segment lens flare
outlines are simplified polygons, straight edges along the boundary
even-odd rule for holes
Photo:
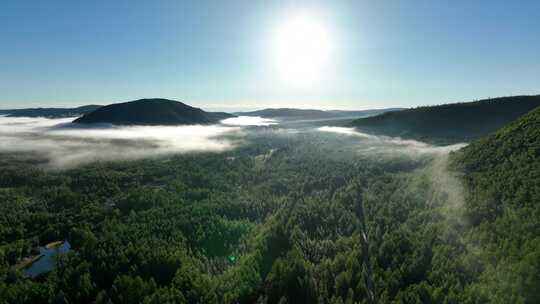
[[[277,29],[274,45],[274,53],[278,69],[285,80],[292,83],[302,84],[311,83],[322,76],[324,66],[328,63],[331,51],[331,43],[329,33],[323,24],[314,18],[303,15],[292,18]]]

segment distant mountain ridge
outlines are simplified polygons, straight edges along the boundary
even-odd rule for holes
[[[376,109],[352,111],[342,110],[328,110],[308,109],[286,108],[267,108],[261,110],[246,112],[236,112],[235,115],[248,116],[258,116],[264,118],[298,119],[326,119],[350,117],[363,117],[380,114],[385,112],[403,110],[400,108]]]
[[[74,123],[106,123],[122,125],[177,125],[206,124],[215,123],[224,118],[232,117],[231,114],[220,112],[206,112],[201,109],[190,106],[178,101],[158,98],[143,99],[104,106],[75,120]]]
[[[366,133],[399,137],[424,141],[434,143],[450,144],[460,142],[467,142],[488,134],[504,126],[535,108],[540,106],[540,95],[534,96],[519,96],[503,97],[463,103],[457,103],[433,106],[420,107],[396,112],[392,112],[353,121],[350,125]]]
[[[9,117],[42,117],[53,118],[70,117],[83,115],[91,112],[96,110],[102,106],[100,105],[88,105],[74,108],[30,108],[16,109],[0,110],[0,115],[6,115]]]

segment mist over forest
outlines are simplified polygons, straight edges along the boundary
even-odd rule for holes
[[[0,117],[0,152],[24,153],[42,156],[45,166],[52,168],[71,168],[98,161],[125,160],[144,158],[176,153],[199,151],[222,151],[231,149],[237,145],[241,135],[240,129],[236,127],[219,125],[173,126],[117,126],[104,124],[87,127],[82,127],[71,123],[74,118],[49,119],[45,118]]]
[[[412,139],[364,133],[361,128],[347,127],[347,119],[295,121],[243,116],[225,119],[215,124],[168,126],[127,126],[108,124],[79,125],[70,118],[4,117],[0,117],[0,197],[3,202],[0,214],[1,298],[7,303],[31,303],[51,301],[89,303],[316,303],[475,303],[499,300],[533,303],[538,296],[535,288],[535,237],[516,238],[512,233],[501,234],[502,239],[493,239],[496,229],[524,229],[538,220],[530,215],[524,223],[512,223],[515,212],[535,214],[537,206],[517,207],[510,198],[533,200],[532,180],[516,192],[495,182],[489,184],[492,174],[477,170],[464,155],[478,150],[483,140],[470,144],[434,145]],[[510,128],[533,128],[537,121],[534,115]],[[506,255],[507,247],[522,248],[519,254]],[[37,254],[41,252],[56,252],[54,260]]]
[[[0,304],[517,304],[540,304],[540,7],[539,0],[415,1],[180,0],[86,1],[0,0]]]
[[[0,116],[0,138],[2,142],[0,153],[22,153],[42,159],[44,167],[60,169],[68,169],[95,162],[138,159],[178,153],[201,152],[221,152],[233,149],[238,146],[245,143],[247,133],[268,132],[296,134],[324,132],[343,135],[356,145],[356,153],[367,155],[406,155],[430,153],[442,153],[457,149],[465,145],[461,144],[438,147],[417,141],[383,136],[370,135],[348,127],[325,126],[319,127],[305,125],[299,129],[289,127],[281,129],[277,120],[246,116],[223,119],[221,124],[181,126],[122,126],[107,124],[98,124],[83,126],[71,123],[75,118],[10,117]]]

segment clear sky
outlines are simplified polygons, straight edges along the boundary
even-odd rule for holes
[[[540,93],[540,1],[477,0],[437,1],[379,1],[303,1],[237,0],[217,1],[67,0],[1,0],[0,5],[0,108],[36,106],[73,106],[92,103],[105,104],[148,97],[173,98],[198,107],[217,109],[258,108],[273,106],[358,109],[433,104],[499,96]],[[321,68],[303,74],[319,74],[301,84],[286,78],[276,61],[276,33],[298,16],[307,16],[325,31],[325,43],[331,44]]]

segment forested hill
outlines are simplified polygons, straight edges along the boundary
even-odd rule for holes
[[[102,107],[75,120],[74,123],[108,123],[122,125],[175,125],[198,124],[204,124],[213,123],[225,118],[233,116],[226,113],[218,113],[206,112],[198,108],[192,107],[177,101],[165,99],[142,99],[134,101],[114,104]]]
[[[377,116],[355,120],[350,124],[364,132],[390,136],[398,136],[403,138],[420,140],[433,143],[448,144],[462,142],[468,142],[490,133],[504,126],[540,105],[540,95],[534,96],[522,96],[504,97],[470,102],[421,107],[395,112],[389,112]]]
[[[390,111],[394,111],[403,110],[400,108],[376,109],[352,111],[342,110],[329,110],[307,109],[285,108],[266,108],[266,109],[248,112],[238,112],[237,115],[250,116],[257,116],[265,118],[277,118],[286,120],[295,119],[326,119],[346,117],[352,117],[354,118],[371,116],[376,115]]]
[[[75,108],[30,108],[20,109],[0,110],[0,115],[6,115],[10,117],[42,117],[53,118],[66,117],[79,116],[88,113],[92,112],[101,107],[100,105],[88,105]]]
[[[464,174],[464,180],[469,193],[466,202],[466,215],[473,227],[472,234],[478,245],[483,248],[481,256],[483,263],[487,265],[475,292],[481,296],[503,303],[540,303],[540,275],[540,192],[540,107],[498,131],[472,143],[452,156],[453,166]]]
[[[339,115],[323,111],[324,110],[307,109],[281,108],[268,108],[266,109],[248,112],[240,112],[236,114],[247,116],[257,116],[265,118],[295,118],[318,119],[331,118]]]

